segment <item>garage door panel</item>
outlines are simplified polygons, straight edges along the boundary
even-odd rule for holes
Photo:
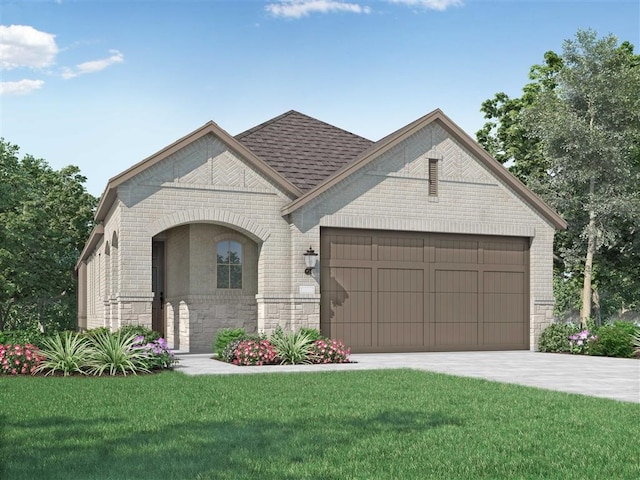
[[[372,327],[371,323],[365,324],[351,324],[337,323],[332,330],[332,338],[344,341],[350,348],[355,349],[366,347],[370,347],[373,345],[372,336]]]
[[[378,324],[378,337],[380,346],[393,346],[402,347],[423,345],[424,329],[424,323],[420,322],[412,323],[382,323]]]
[[[459,293],[435,293],[435,323],[448,323],[452,322],[469,323],[477,323],[478,313],[478,294],[472,293],[461,294]]]
[[[486,323],[483,325],[484,343],[491,345],[515,345],[522,344],[526,339],[525,325],[521,322],[512,322],[508,323]]]
[[[371,314],[372,296],[371,292],[350,292],[346,298],[339,302],[335,301],[330,302],[333,313],[333,321],[340,323],[371,323]]]
[[[323,285],[323,289],[333,292],[349,292],[358,291],[371,292],[371,286],[372,272],[370,268],[336,267],[329,269],[322,269],[326,272]]]
[[[478,271],[460,270],[436,270],[435,275],[435,292],[438,293],[450,292],[455,293],[478,293]]]
[[[521,294],[524,290],[524,285],[525,281],[523,272],[485,271],[483,276],[484,286],[484,291],[486,294],[501,293]]]
[[[412,269],[389,269],[381,268],[377,270],[378,286],[378,292],[424,292],[424,271]]]
[[[424,294],[421,292],[417,293],[405,292],[379,292],[378,297],[378,322],[382,322],[400,324],[407,322],[424,322]]]
[[[390,237],[382,237],[377,240],[378,246],[378,260],[383,261],[406,262],[424,262],[424,239],[420,238]]]
[[[478,325],[474,322],[459,323],[455,322],[448,323],[437,323],[435,326],[435,345],[466,345],[470,346],[478,344]]]
[[[510,323],[522,319],[525,313],[525,297],[521,294],[485,294],[483,303],[484,313],[483,317],[485,323]]]
[[[357,260],[372,260],[372,240],[370,235],[334,235],[329,238],[329,257],[338,260],[342,259]]]
[[[527,256],[527,246],[522,242],[499,242],[485,241],[483,243],[484,263],[506,265],[525,265]]]
[[[446,239],[436,238],[434,241],[434,245],[436,249],[435,257],[435,261],[439,263],[467,263],[478,264],[478,242],[476,241],[456,239]]]

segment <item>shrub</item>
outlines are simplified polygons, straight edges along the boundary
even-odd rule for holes
[[[285,333],[279,326],[272,335],[270,339],[277,353],[277,356],[280,364],[301,364],[312,363],[309,359],[309,349],[313,341],[308,333],[300,332],[289,332]]]
[[[634,323],[629,321],[620,320],[616,320],[612,322],[612,326],[613,325],[620,328],[633,337],[636,333],[640,332],[640,327]]]
[[[268,340],[240,340],[235,350],[235,354],[232,363],[236,365],[265,365],[274,363],[277,353],[272,343]]]
[[[140,372],[149,373],[149,369],[145,365],[146,358],[145,353],[134,347],[137,336],[130,334],[123,334],[119,332],[114,334],[102,333],[96,334],[91,340],[91,354],[88,363],[88,373],[95,375],[101,375],[106,372],[110,375],[133,373],[134,375]]]
[[[0,343],[7,344],[24,345],[29,344],[37,347],[41,347],[45,339],[45,335],[35,328],[30,328],[23,330],[10,330],[2,332],[2,340]]]
[[[86,369],[91,353],[91,348],[87,337],[81,335],[73,332],[62,332],[45,340],[41,351],[43,359],[36,371],[39,372],[46,372],[45,375],[54,374],[59,372],[66,376],[76,373],[86,374]]]
[[[99,334],[110,334],[111,330],[107,327],[97,327],[95,328],[89,329],[83,332],[82,335],[90,338],[95,336]]]
[[[12,375],[25,374],[35,374],[42,357],[37,347],[31,344],[19,345],[21,344],[0,344],[0,373]]]
[[[300,333],[304,333],[308,335],[311,339],[313,341],[319,340],[319,339],[323,338],[320,331],[318,329],[312,328],[303,327],[300,329]]]
[[[589,332],[589,330],[584,330],[569,336],[570,352],[574,354],[585,354],[589,353],[589,348],[591,344],[595,341],[597,337]]]
[[[617,357],[621,357],[625,358],[633,356],[634,351],[633,342],[633,337],[624,328],[614,325],[604,325],[597,330],[597,337],[591,344],[589,351],[590,355]]]
[[[235,340],[242,339],[246,338],[247,335],[245,330],[242,328],[230,329],[232,328],[226,328],[219,331],[216,336],[213,345],[213,350],[217,357],[221,358],[225,349],[229,343]]]
[[[118,330],[118,333],[124,335],[143,336],[146,342],[152,342],[156,341],[161,338],[161,334],[159,332],[155,331],[143,326],[137,325],[125,325]]]
[[[312,363],[348,363],[349,361],[350,349],[345,347],[344,343],[342,341],[331,339],[319,339],[312,344],[309,350],[309,357]]]
[[[168,348],[166,340],[162,338],[149,342],[141,335],[135,337],[132,348],[138,350],[144,354],[145,358],[143,362],[145,366],[148,370],[167,369],[172,368],[178,361],[172,351]]]
[[[229,363],[233,363],[236,354],[235,353],[240,343],[247,339],[236,339],[229,342],[225,348],[222,353],[218,358],[223,361]]]
[[[569,337],[579,332],[579,328],[576,324],[568,323],[554,323],[545,328],[540,337],[538,347],[541,352],[548,352],[552,353],[565,352],[570,352],[571,350]]]

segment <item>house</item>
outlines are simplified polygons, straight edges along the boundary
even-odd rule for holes
[[[96,225],[75,267],[79,278],[78,325],[83,329],[105,326],[115,330],[126,324],[145,325],[161,332],[175,349],[193,352],[209,352],[216,331],[226,327],[243,327],[249,331],[272,331],[278,324],[284,328],[318,327],[325,335],[341,339],[356,352],[535,349],[541,330],[553,321],[552,250],[554,230],[566,228],[566,222],[506,170],[438,109],[375,142],[371,141],[292,110],[233,137],[211,121],[108,181],[95,215]]]

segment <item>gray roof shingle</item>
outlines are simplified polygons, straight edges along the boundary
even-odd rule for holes
[[[234,136],[236,139],[302,191],[307,191],[319,184],[340,169],[357,158],[360,154],[371,146],[374,142],[298,112],[292,110]]]

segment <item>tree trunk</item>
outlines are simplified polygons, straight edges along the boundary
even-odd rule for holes
[[[597,287],[594,286],[592,296],[592,316],[594,317],[595,323],[598,326],[602,325],[601,311],[600,306],[599,293]]]
[[[0,332],[4,330],[6,322],[8,318],[11,307],[14,302],[14,298],[10,298],[3,304],[5,305],[0,304]]]
[[[586,329],[587,322],[591,315],[592,285],[592,276],[593,258],[596,248],[596,238],[597,234],[595,226],[595,213],[592,206],[589,209],[589,223],[587,229],[587,234],[588,238],[586,258],[585,259],[584,278],[582,299],[581,320],[581,326]],[[590,182],[590,198],[594,194],[595,182],[593,177]]]

